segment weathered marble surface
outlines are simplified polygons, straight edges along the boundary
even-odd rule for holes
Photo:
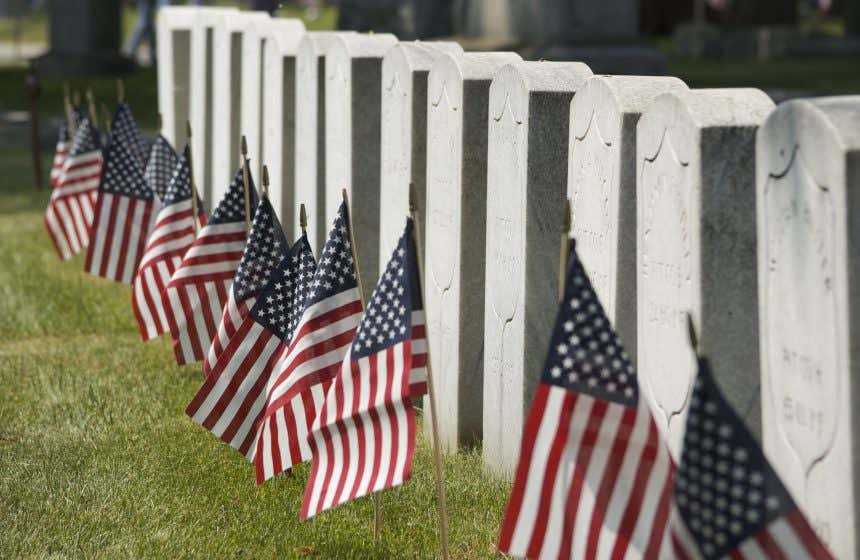
[[[521,442],[523,422],[544,362],[557,306],[560,234],[564,218],[562,214],[566,197],[570,101],[592,72],[583,63],[522,62],[505,66],[496,75],[491,86],[488,125],[488,159],[486,237],[486,275],[484,335],[485,345],[483,409],[483,453],[485,468],[501,474],[511,475],[517,464]]]
[[[860,557],[860,532],[857,452],[860,441],[857,411],[860,355],[851,333],[856,331],[860,301],[856,280],[860,267],[858,218],[860,207],[860,96],[789,101],[770,113],[758,133],[756,148],[756,182],[758,233],[759,314],[762,384],[761,400],[764,448],[772,463],[821,538],[837,558]]]
[[[567,192],[571,202],[571,235],[577,240],[577,251],[606,312],[630,355],[635,357],[636,349],[636,125],[643,110],[661,92],[686,89],[684,83],[677,78],[665,77],[615,76],[596,75],[588,79],[571,102]]]
[[[484,267],[487,184],[487,128],[490,84],[494,75],[503,65],[519,61],[520,57],[513,53],[468,53],[461,55],[443,55],[434,64],[428,77],[427,122],[428,144],[426,179],[425,270],[425,305],[430,352],[432,356],[437,397],[438,422],[442,446],[450,450],[479,441],[482,433]]]
[[[404,226],[404,218],[409,212],[409,184],[414,182],[418,200],[419,219],[423,228],[426,204],[425,195],[427,144],[427,92],[428,74],[435,60],[444,54],[462,55],[462,48],[455,42],[429,42],[415,41],[397,43],[386,52],[382,64],[382,96],[380,226],[379,244],[380,248],[380,273],[386,265],[388,256],[394,249]]]
[[[397,37],[389,34],[337,35],[326,58],[325,81],[326,145],[325,188],[326,225],[331,223],[342,200],[341,190],[346,188],[350,196],[352,226],[354,230],[365,298],[369,298],[378,278],[379,260],[379,199],[380,179],[382,59],[386,51],[397,42]]]
[[[757,128],[774,105],[762,91],[750,89],[681,90],[660,95],[645,111],[637,124],[637,365],[641,394],[652,408],[659,429],[665,434],[674,457],[679,457],[690,392],[695,375],[695,360],[688,338],[686,314],[691,312],[699,334],[701,352],[711,358],[714,375],[727,397],[755,435],[761,435],[756,283],[755,172],[754,142]]]
[[[270,199],[281,221],[283,229],[291,235],[294,229],[295,185],[295,169],[296,57],[301,39],[305,33],[301,20],[275,18],[263,27],[263,64],[261,98],[261,131],[262,141],[261,152],[257,157],[261,166],[267,164],[270,180]]]

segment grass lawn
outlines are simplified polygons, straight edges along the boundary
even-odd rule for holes
[[[131,312],[129,288],[83,274],[81,257],[62,264],[56,257],[41,222],[48,191],[31,191],[28,153],[18,148],[0,148],[0,439],[0,558],[43,557],[143,557],[432,558],[438,549],[432,454],[422,435],[414,462],[413,478],[404,487],[382,492],[382,537],[375,543],[372,536],[372,501],[367,497],[300,524],[298,514],[308,471],[307,467],[258,487],[250,463],[184,416],[184,407],[202,382],[200,367],[176,367],[167,339],[142,344]],[[479,450],[446,458],[450,537],[454,558],[491,558],[509,484],[484,476]]]

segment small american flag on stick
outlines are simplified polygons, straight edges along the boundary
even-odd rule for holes
[[[57,185],[52,192],[44,220],[46,228],[61,259],[67,260],[87,246],[100,179],[103,158],[98,139],[98,133],[89,119],[84,118],[79,125],[71,148],[65,160]]]
[[[59,185],[59,180],[62,175],[63,166],[68,154],[69,146],[69,129],[67,124],[64,122],[59,125],[58,140],[55,148],[55,152],[49,177],[49,181],[52,187],[55,188]]]
[[[330,387],[308,438],[312,455],[312,463],[301,511],[302,520],[350,500],[402,484],[410,477],[415,444],[415,416],[410,397],[410,380],[412,368],[413,317],[423,326],[423,313],[412,220],[408,218],[405,230],[375,289],[347,354]]]
[[[667,448],[660,436],[646,403],[640,398],[636,374],[610,324],[577,255],[571,240],[565,286],[549,351],[524,430],[519,462],[500,535],[499,550],[513,556],[533,558],[666,558],[668,551],[666,540],[674,468]]]
[[[280,356],[285,352],[294,333],[311,286],[315,264],[309,243],[304,234],[275,267],[265,287],[214,365],[203,386],[186,409],[186,413],[198,423],[252,460],[258,423],[264,411],[267,383]]]
[[[166,312],[167,301],[164,295],[165,288],[173,273],[181,262],[183,256],[195,239],[195,219],[199,225],[205,223],[206,218],[202,211],[202,204],[197,202],[198,214],[195,218],[193,210],[189,149],[187,145],[176,165],[168,188],[162,201],[163,205],[156,219],[156,224],[150,235],[134,281],[132,302],[143,340],[150,340],[170,330]]]
[[[249,238],[236,271],[219,326],[204,363],[204,373],[208,376],[228,342],[237,331],[261,292],[266,286],[290,249],[281,225],[267,196],[264,192],[257,207],[251,227]],[[295,313],[300,314],[303,308],[299,308]]]
[[[742,421],[725,399],[714,380],[707,361],[699,358],[699,372],[692,392],[680,463],[676,478],[671,520],[672,553],[677,560],[731,558],[736,560],[767,559],[824,560],[832,557],[810,526]]]
[[[122,283],[131,284],[146,246],[147,238],[155,223],[154,198],[153,192],[143,177],[143,172],[138,162],[123,142],[114,137],[106,152],[104,166],[91,234],[92,241],[88,249],[84,269],[91,274]]]
[[[337,372],[353,338],[363,308],[357,284],[357,278],[351,243],[350,220],[346,204],[342,203],[335,218],[312,281],[305,307],[288,349],[276,366],[267,386],[265,412],[260,422],[256,436],[254,458],[258,484],[310,458],[307,437],[328,385]]]
[[[167,315],[177,363],[181,365],[204,360],[214,337],[227,300],[230,287],[245,246],[250,218],[245,211],[245,188],[242,169],[238,170],[223,197],[183,258],[182,262],[173,274],[166,288],[166,294],[169,304]],[[250,213],[256,209],[257,201],[256,190],[249,176],[247,187],[251,202]]]

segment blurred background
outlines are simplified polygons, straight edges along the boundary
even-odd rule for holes
[[[860,0],[340,0],[242,1],[198,0],[188,3],[265,10],[277,16],[301,18],[309,30],[347,29],[394,33],[402,39],[446,39],[459,41],[466,50],[515,50],[526,59],[582,60],[597,73],[634,74],[671,74],[679,77],[692,87],[760,87],[778,101],[800,96],[860,93]],[[120,75],[126,82],[127,98],[143,129],[153,131],[157,122],[154,29],[156,11],[164,5],[186,3],[173,0],[0,0],[0,164],[16,166],[18,161],[6,160],[3,148],[32,150],[38,142],[48,153],[56,138],[56,127],[62,117],[62,84],[80,92],[91,86],[98,100],[111,104],[115,98],[115,78]],[[29,127],[33,115],[41,114],[40,127]]]

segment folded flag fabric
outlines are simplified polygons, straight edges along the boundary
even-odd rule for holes
[[[499,538],[499,550],[512,556],[532,558],[670,558],[667,540],[674,466],[648,407],[640,395],[636,373],[610,323],[575,250],[575,242],[571,241],[565,288],[545,364],[523,432],[520,457]]]
[[[362,302],[357,286],[356,273],[350,239],[350,219],[346,205],[342,203],[335,218],[313,278],[305,307],[288,348],[276,365],[266,388],[265,412],[258,425],[253,459],[255,464],[258,484],[310,458],[307,436],[329,383],[337,372],[352,340],[362,312]]]
[[[303,235],[269,272],[269,278],[235,333],[228,341],[201,388],[186,409],[186,413],[195,421],[251,460],[255,449],[253,445],[266,397],[265,388],[276,363],[289,344],[309,293],[316,265],[307,238]],[[250,240],[268,254],[283,252],[266,244],[265,235]],[[249,270],[244,277],[251,276],[252,283],[254,273]],[[264,258],[252,261],[265,263]],[[265,197],[261,205],[269,203]]]
[[[173,172],[177,165],[178,157],[175,151],[168,141],[159,133],[150,149],[149,156],[144,171],[144,175],[145,179],[155,194],[160,205],[165,199]]]
[[[69,147],[69,130],[67,124],[64,122],[60,124],[58,134],[58,140],[55,148],[55,152],[49,177],[50,186],[56,188],[62,175],[63,166],[68,154]]]
[[[227,343],[236,332],[277,268],[290,249],[281,225],[267,195],[263,194],[257,207],[251,227],[250,234],[234,277],[217,331],[204,363],[204,374],[208,376]],[[300,314],[303,308],[298,308],[296,313]],[[307,274],[312,277],[312,268]]]
[[[91,234],[92,241],[89,246],[84,269],[91,274],[122,283],[131,284],[145,249],[149,234],[155,224],[154,194],[144,178],[142,169],[125,144],[115,137],[105,152],[105,158]]]
[[[699,372],[692,391],[680,462],[676,478],[671,517],[672,554],[679,560],[728,558],[737,559],[832,559],[830,554],[814,532],[743,422],[725,399],[712,376],[707,360],[699,358]]]
[[[417,317],[423,325],[423,309],[412,220],[408,218],[405,230],[375,288],[348,352],[330,386],[308,437],[312,461],[301,512],[302,520],[350,500],[402,484],[410,477],[415,444],[415,416],[410,397],[410,378],[412,367],[413,318]]]
[[[165,288],[171,277],[182,261],[184,255],[195,239],[195,219],[201,227],[207,220],[198,199],[198,215],[193,217],[192,192],[189,163],[190,155],[187,145],[176,165],[156,219],[156,223],[150,235],[134,281],[132,303],[143,340],[150,340],[169,330]]]
[[[98,133],[86,117],[78,126],[74,140],[66,158],[57,185],[52,192],[44,220],[46,228],[61,259],[67,260],[87,246],[89,242],[89,232],[93,218],[103,159],[98,138]]]
[[[243,171],[239,168],[229,187],[190,247],[166,287],[168,306],[166,313],[173,343],[175,357],[178,364],[183,365],[204,360],[214,337],[227,300],[229,291],[246,243],[250,214],[246,216]],[[248,193],[250,200],[250,213],[254,213],[258,201],[256,191],[249,175]]]
[[[131,110],[128,104],[124,102],[119,102],[113,117],[110,130],[112,142],[120,142],[124,144],[135,160],[136,163],[143,169],[146,163],[147,155],[144,142],[135,121]]]

